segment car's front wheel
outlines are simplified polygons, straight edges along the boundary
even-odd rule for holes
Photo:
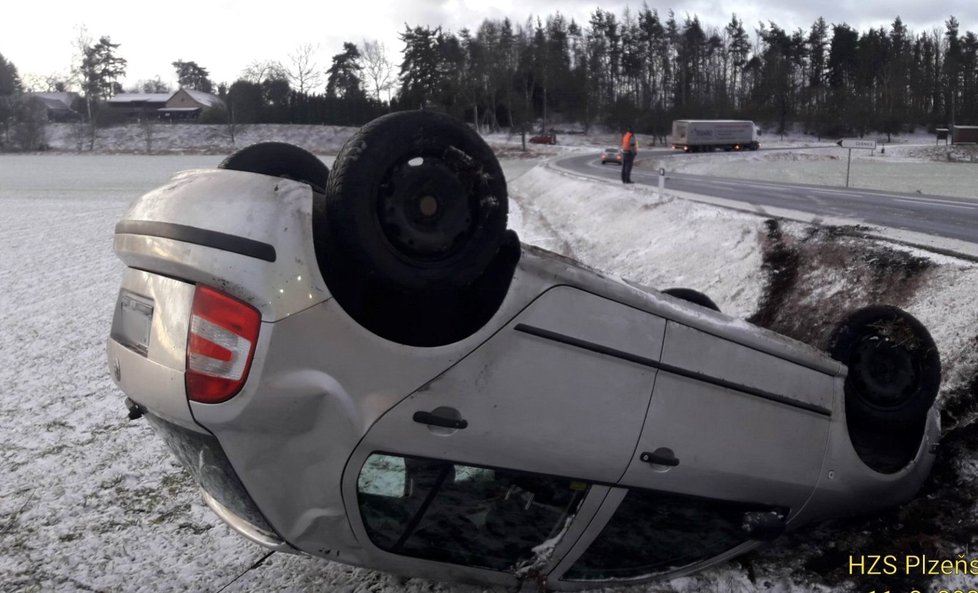
[[[849,367],[845,384],[847,416],[851,422],[897,429],[919,424],[935,401],[940,383],[941,367],[939,352],[930,334],[917,319],[897,307],[877,305],[856,310],[841,321],[829,336],[828,349],[831,356]]]

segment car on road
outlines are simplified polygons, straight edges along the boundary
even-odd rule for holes
[[[552,133],[548,133],[536,135],[530,138],[529,142],[536,144],[557,145],[557,137],[555,133],[551,132]]]
[[[429,111],[391,113],[364,126],[343,146],[330,172],[318,158],[292,145],[265,143],[243,148],[214,169],[186,171],[135,201],[115,227],[114,250],[125,265],[107,343],[108,368],[134,419],[145,418],[192,474],[211,510],[244,537],[269,548],[405,575],[514,587],[526,582],[557,591],[604,587],[680,576],[732,558],[797,527],[828,518],[875,511],[913,498],[933,465],[940,424],[934,402],[940,378],[940,357],[925,327],[894,306],[871,306],[842,317],[822,351],[723,314],[706,296],[692,289],[656,290],[628,283],[520,241],[506,226],[508,207],[504,175],[491,150],[473,130],[447,115]]]
[[[616,148],[606,148],[601,152],[600,159],[602,165],[609,163],[612,163],[620,165],[622,164],[622,153],[620,149]]]

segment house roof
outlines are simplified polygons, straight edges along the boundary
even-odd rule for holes
[[[50,111],[67,112],[73,111],[70,107],[60,100],[46,97],[36,96],[30,97],[27,98],[39,101]]]
[[[181,89],[191,96],[196,101],[207,107],[212,107],[216,105],[222,105],[223,101],[218,97],[212,94],[200,91],[185,89]]]
[[[182,88],[176,91],[167,93],[120,93],[107,100],[110,103],[122,104],[127,103],[167,103],[175,96],[180,93],[185,93],[198,103],[205,107],[209,107],[223,104],[222,100],[218,97],[212,94],[199,91]]]
[[[107,100],[110,103],[122,104],[127,103],[135,103],[154,102],[165,103],[175,93],[120,93]]]
[[[55,110],[71,110],[71,104],[80,97],[77,93],[71,92],[33,92],[24,94],[25,98],[36,98],[42,101],[48,109]]]

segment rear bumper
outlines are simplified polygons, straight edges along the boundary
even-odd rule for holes
[[[241,535],[253,542],[274,551],[297,552],[276,534],[265,530],[248,522],[211,495],[201,487],[201,493],[204,501],[213,512],[228,525]]]
[[[295,551],[268,523],[238,477],[217,438],[207,432],[192,430],[165,420],[144,409],[144,415],[150,424],[193,477],[199,486],[206,504],[230,527],[251,541],[276,551]]]

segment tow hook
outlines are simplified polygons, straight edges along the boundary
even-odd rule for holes
[[[140,406],[131,400],[130,398],[126,398],[125,402],[128,412],[128,419],[132,421],[133,420],[137,420],[143,416],[143,411]]]

